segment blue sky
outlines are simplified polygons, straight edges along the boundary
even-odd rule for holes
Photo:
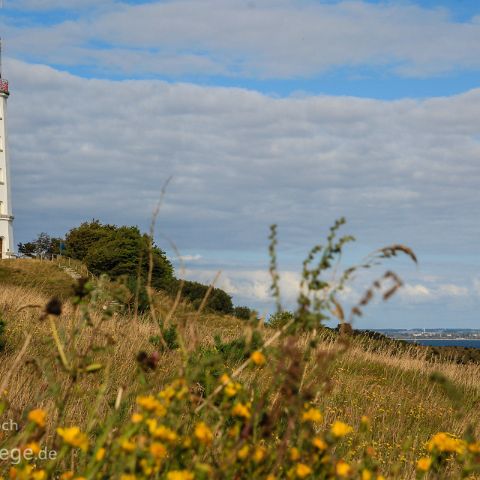
[[[27,241],[42,230],[59,236],[81,221],[95,217],[105,221],[146,227],[162,183],[173,174],[159,230],[177,243],[186,260],[188,277],[207,281],[222,269],[221,286],[233,294],[235,301],[269,312],[266,242],[269,223],[279,223],[286,306],[293,308],[302,256],[338,216],[348,217],[347,231],[359,239],[345,257],[345,263],[356,262],[369,251],[389,243],[408,243],[421,258],[418,269],[404,260],[388,266],[401,272],[406,284],[401,294],[387,306],[376,303],[358,327],[446,326],[479,327],[480,286],[477,209],[480,183],[480,3],[473,1],[170,0],[149,2],[104,0],[5,0],[0,23],[0,32],[4,40],[4,75],[12,83],[9,111],[16,241]],[[344,302],[353,303],[372,278],[362,277],[345,294]]]

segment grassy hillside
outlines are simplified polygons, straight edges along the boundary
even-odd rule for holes
[[[53,294],[65,298],[73,281],[52,263],[32,261],[0,262],[0,310],[7,327],[3,335],[6,347],[0,355],[1,418],[13,420],[21,427],[19,432],[3,432],[4,444],[11,448],[36,442],[61,452],[62,458],[46,466],[38,478],[50,478],[62,471],[76,470],[79,478],[169,478],[365,478],[417,478],[416,461],[424,455],[443,466],[437,475],[432,465],[427,478],[460,478],[460,471],[448,452],[426,451],[427,441],[437,432],[449,432],[460,437],[467,431],[480,438],[480,365],[427,360],[427,351],[413,347],[399,354],[394,345],[371,339],[333,336],[319,329],[295,336],[228,317],[196,312],[188,305],[156,292],[154,314],[141,316],[116,310],[111,301],[112,291],[99,284],[81,293],[76,303],[64,302],[61,315],[45,314],[44,308]],[[67,438],[55,430],[60,426],[77,426],[87,434],[89,448],[80,436]],[[166,385],[180,378],[166,404],[172,413],[159,414],[157,401],[165,401]],[[148,420],[144,430],[129,416],[139,409],[146,415],[154,415],[157,428]],[[329,427],[338,420],[354,428],[335,437]],[[321,416],[291,424],[288,419],[310,411],[321,412]],[[177,441],[159,433],[157,422],[176,432]],[[39,408],[46,413],[45,427],[36,416],[26,417],[28,412]],[[14,467],[28,478],[35,478],[26,464]],[[135,399],[140,395],[149,398],[141,409]],[[222,384],[222,373],[236,379]],[[312,438],[325,441],[325,448],[318,442],[312,448]],[[163,390],[161,397],[147,396]],[[238,404],[246,409],[242,418]],[[257,419],[255,412],[266,412]],[[157,407],[149,410],[148,401]],[[261,357],[249,356],[262,351]],[[226,393],[217,390],[223,385]]]
[[[20,260],[0,260],[0,286],[8,285],[24,287],[32,289],[36,292],[40,292],[46,295],[55,296],[62,298],[68,298],[72,292],[73,280],[63,270],[59,268],[57,263],[46,261],[24,259]]]

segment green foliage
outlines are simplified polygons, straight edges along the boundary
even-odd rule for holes
[[[90,222],[84,222],[78,227],[71,229],[66,236],[66,255],[72,258],[83,261],[87,255],[90,248],[96,243],[105,238],[108,238],[117,228],[113,225],[103,224],[97,220],[93,220]]]
[[[235,306],[233,310],[233,315],[237,318],[244,320],[256,319],[257,317],[257,312],[245,306]]]
[[[273,328],[281,328],[294,319],[294,313],[289,311],[279,311],[281,312],[277,312],[269,317],[268,321],[268,325]]]
[[[41,232],[35,240],[25,243],[18,243],[18,250],[20,254],[29,257],[35,257],[39,256],[43,257],[47,256],[48,257],[60,254],[60,245],[63,239],[52,237],[45,232]]]
[[[205,307],[208,310],[226,314],[233,314],[234,309],[231,296],[221,289],[217,288],[212,288],[207,300]],[[182,295],[191,302],[194,308],[199,308],[209,289],[209,286],[201,284],[202,283],[191,281],[184,281],[182,292]],[[176,283],[171,285],[171,289],[172,293],[176,292],[179,282],[177,281]]]
[[[125,282],[126,286],[131,294],[130,300],[127,306],[131,309],[135,309],[135,301],[137,301],[137,311],[141,313],[148,311],[149,307],[149,300],[145,284],[143,280],[133,276],[128,276]]]
[[[249,342],[248,343],[245,337],[238,337],[238,338],[228,342],[222,342],[220,335],[214,335],[215,349],[220,355],[224,363],[230,363],[235,364],[245,360],[249,357],[252,352],[261,348],[263,344],[263,339],[258,331],[254,331]]]
[[[164,344],[166,345],[166,350],[175,350],[179,348],[178,339],[178,333],[176,325],[173,324],[166,328],[161,327],[161,330],[164,343],[162,341],[160,335],[151,336],[149,340],[152,345],[161,349],[165,349]]]
[[[126,282],[132,293],[136,294],[137,286],[137,277],[141,280],[139,304],[140,310],[146,308],[146,294],[144,287],[147,281],[150,264],[150,253],[152,258],[152,286],[156,288],[166,288],[173,280],[173,267],[162,250],[152,243],[149,236],[141,233],[137,227],[103,225],[97,219],[89,223],[83,223],[80,227],[72,229],[67,235],[66,239],[67,249],[66,253],[73,258],[77,258],[85,263],[89,270],[96,275],[106,273],[114,279],[124,276],[130,279]]]
[[[6,346],[5,334],[6,324],[1,315],[0,316],[0,353],[4,351]]]

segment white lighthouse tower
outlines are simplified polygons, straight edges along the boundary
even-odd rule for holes
[[[0,41],[0,259],[10,258],[14,253],[13,230],[13,220],[11,199],[10,182],[9,160],[7,140],[7,100],[9,96],[9,88],[8,81],[2,78],[1,59],[1,38]]]

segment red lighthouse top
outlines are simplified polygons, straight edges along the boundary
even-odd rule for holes
[[[9,86],[8,81],[0,78],[0,93],[7,94],[8,96],[9,92]]]

